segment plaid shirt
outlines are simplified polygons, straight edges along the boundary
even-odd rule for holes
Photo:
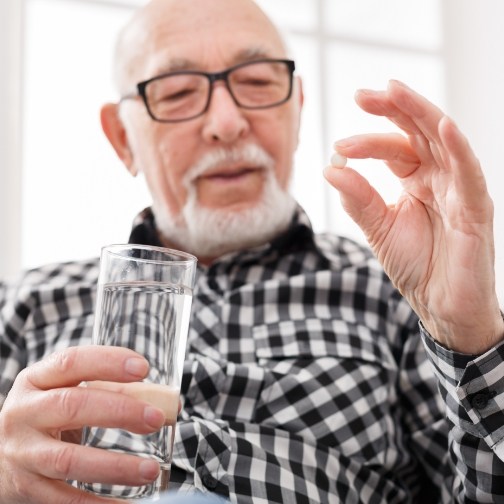
[[[416,315],[393,287],[369,251],[349,240],[329,235],[314,235],[305,214],[299,209],[289,230],[267,246],[224,256],[209,267],[199,267],[194,295],[187,355],[182,386],[184,408],[177,423],[171,486],[181,492],[197,489],[222,495],[233,502],[259,503],[504,502],[504,438],[504,346],[477,358],[458,355],[439,347],[426,333],[421,334]],[[60,348],[91,343],[98,260],[47,266],[28,272],[17,287],[0,287],[0,391],[6,394],[20,370]],[[144,210],[135,225],[130,242],[159,245],[151,213]]]

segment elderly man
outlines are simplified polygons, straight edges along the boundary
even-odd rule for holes
[[[457,127],[437,108],[398,81],[383,91],[359,91],[357,101],[365,111],[391,119],[406,135],[363,135],[336,142],[339,157],[382,159],[401,180],[405,191],[394,206],[387,206],[365,179],[338,160],[324,174],[339,192],[346,209],[366,233],[377,260],[364,248],[342,237],[313,235],[307,218],[288,193],[303,101],[302,88],[278,31],[251,0],[155,0],[137,12],[119,38],[116,72],[121,101],[104,106],[101,117],[105,134],[131,174],[144,173],[152,196],[152,207],[140,213],[130,236],[131,242],[175,247],[196,254],[200,259],[182,388],[183,407],[177,426],[171,488],[185,493],[191,489],[217,494],[235,502],[504,502],[504,448],[503,322],[494,288],[492,206],[478,162]],[[28,273],[18,287],[3,290],[0,324],[2,354],[0,391],[8,394],[0,415],[0,501],[11,503],[105,502],[64,482],[69,480],[140,485],[156,478],[159,468],[155,462],[85,448],[70,442],[70,433],[87,425],[106,425],[147,432],[157,430],[164,421],[162,412],[126,396],[76,386],[83,380],[135,381],[147,374],[147,363],[129,350],[87,346],[90,341],[98,263],[93,261],[48,266]]]

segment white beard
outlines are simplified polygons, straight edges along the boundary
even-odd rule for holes
[[[153,209],[157,228],[166,239],[176,247],[200,257],[214,258],[229,252],[236,251],[265,244],[286,229],[290,223],[297,203],[289,193],[280,187],[274,173],[274,160],[261,148],[253,143],[242,148],[218,149],[206,155],[185,174],[184,181],[188,191],[188,198],[179,216],[173,217],[164,205],[154,202]],[[262,195],[257,204],[252,207],[239,211],[231,211],[227,209],[209,209],[198,204],[196,187],[194,181],[198,176],[209,170],[238,162],[250,166],[259,166],[264,168],[265,181]]]

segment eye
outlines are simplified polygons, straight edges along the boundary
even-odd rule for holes
[[[149,99],[153,102],[158,103],[162,102],[167,103],[175,103],[191,99],[199,94],[204,88],[205,82],[201,77],[192,75],[183,74],[169,76],[152,82],[149,88]]]
[[[160,96],[159,99],[161,101],[174,101],[181,100],[185,98],[189,97],[195,93],[197,89],[180,89],[182,90],[173,91],[169,92],[167,91]]]
[[[272,80],[270,79],[258,77],[245,77],[237,79],[236,83],[241,85],[245,85],[261,87],[270,85],[272,84]]]

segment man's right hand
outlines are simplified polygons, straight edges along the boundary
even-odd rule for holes
[[[79,386],[82,381],[102,380],[116,382],[131,382],[140,380],[148,374],[147,360],[130,350],[116,347],[87,346],[70,348],[54,354],[27,368],[19,374],[0,412],[0,503],[11,504],[49,503],[54,504],[116,502],[86,493],[69,485],[66,480],[111,484],[140,485],[154,481],[160,471],[157,462],[87,447],[64,441],[69,438],[65,433],[81,429],[85,426],[115,427],[138,433],[148,433],[158,431],[166,421],[163,412],[147,403],[113,391]]]

